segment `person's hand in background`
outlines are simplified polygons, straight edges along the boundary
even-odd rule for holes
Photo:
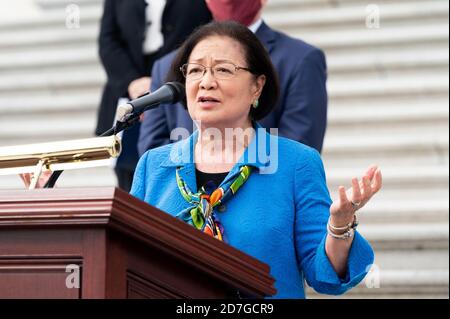
[[[36,185],[35,188],[43,188],[49,179],[52,174],[52,172],[50,171],[45,171],[47,172],[42,172]],[[25,173],[23,174],[19,174],[27,189],[28,188],[29,188],[31,184],[34,173]]]
[[[150,92],[151,81],[151,77],[142,77],[135,80],[130,83],[128,88],[128,92],[130,99],[135,99],[143,95],[148,92]],[[141,113],[139,121],[142,122],[144,118],[144,113]]]
[[[128,93],[131,100],[135,99],[143,95],[148,92],[149,92],[151,84],[151,78],[149,77],[141,77],[131,82],[128,87]]]

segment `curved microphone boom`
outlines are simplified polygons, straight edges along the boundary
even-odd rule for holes
[[[133,116],[137,116],[150,109],[158,106],[162,103],[169,103],[173,104],[178,102],[185,98],[185,89],[184,85],[178,82],[168,82],[154,92],[130,101],[129,102],[118,107],[116,117],[116,121],[123,122],[127,120],[130,116],[131,113]]]

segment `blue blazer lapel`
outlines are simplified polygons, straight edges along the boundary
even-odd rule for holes
[[[263,22],[255,34],[259,39],[262,43],[268,52],[271,53],[275,46],[276,42],[276,35],[275,31],[268,26],[265,22]]]
[[[198,136],[198,131],[194,131],[194,133],[187,139],[173,144],[168,158],[160,165],[163,167],[172,167],[175,169],[179,166],[179,173],[180,177],[184,180],[186,184],[193,193],[197,192],[196,178],[195,171],[194,154],[195,144],[197,140]]]
[[[195,165],[194,163],[190,163],[180,167],[180,168],[178,172],[180,177],[182,178],[192,193],[196,193],[197,191],[196,176],[195,169]]]

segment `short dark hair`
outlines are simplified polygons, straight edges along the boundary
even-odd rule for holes
[[[254,120],[259,120],[263,118],[273,110],[277,103],[279,95],[279,82],[277,73],[271,61],[269,54],[256,36],[247,27],[236,22],[228,21],[226,22],[212,22],[196,29],[180,48],[172,64],[171,69],[167,77],[166,81],[175,81],[185,83],[185,79],[179,68],[189,61],[188,60],[191,53],[197,44],[206,38],[213,36],[226,36],[240,43],[244,50],[246,62],[248,63],[248,67],[255,76],[265,75],[266,81],[259,100],[259,105],[256,109],[252,107],[250,111],[250,117]],[[186,99],[183,102],[185,108],[187,104]]]

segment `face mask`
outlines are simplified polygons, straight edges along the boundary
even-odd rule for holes
[[[209,0],[207,4],[213,16],[216,21],[223,21],[232,20],[248,26],[252,23],[262,7],[261,0]]]

